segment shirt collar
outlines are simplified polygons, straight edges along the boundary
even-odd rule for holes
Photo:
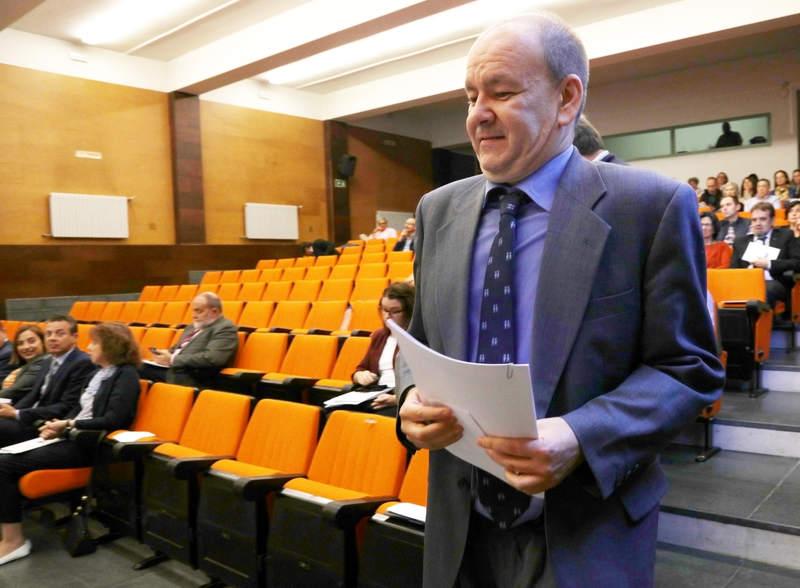
[[[592,161],[595,162],[602,161],[604,157],[606,157],[609,153],[609,151],[605,149],[598,151],[596,155],[592,158]]]
[[[525,178],[512,186],[524,192],[543,209],[549,212],[552,207],[553,202],[560,178],[574,150],[571,145],[560,153],[552,158],[541,167]],[[504,185],[487,181],[484,197],[484,207],[486,203],[486,194],[493,188]]]

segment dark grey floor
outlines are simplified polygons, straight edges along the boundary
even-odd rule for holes
[[[789,369],[800,369],[800,348],[792,350],[786,349],[770,349],[770,358],[765,365],[766,369],[786,368]],[[798,387],[800,390],[800,385]]]
[[[757,398],[751,398],[747,393],[737,392],[726,392],[723,396],[722,407],[717,417],[719,422],[725,423],[765,425],[781,428],[800,431],[800,392],[789,392],[771,391],[766,394]],[[798,388],[800,388],[800,372],[798,378]]]
[[[800,533],[800,459],[729,451],[723,451],[704,463],[694,462],[695,449],[671,445],[662,455],[662,463],[670,483],[670,489],[663,502],[664,507],[682,509],[703,514],[719,515],[747,520],[764,522],[785,528],[787,532]]]

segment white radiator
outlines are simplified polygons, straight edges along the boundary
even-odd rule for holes
[[[117,238],[124,239],[129,237],[128,212],[128,197],[122,196],[89,195],[65,193],[50,193],[50,212],[51,236],[57,238]]]
[[[298,206],[254,203],[244,203],[245,235],[246,239],[278,239],[295,240],[299,238]]]

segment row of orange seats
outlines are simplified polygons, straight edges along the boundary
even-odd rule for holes
[[[412,251],[396,251],[377,249],[345,249],[340,256],[335,255],[314,257],[308,256],[293,258],[261,259],[257,262],[256,269],[281,269],[301,267],[325,267],[339,265],[349,265],[361,263],[384,262],[390,263],[398,261],[413,261],[414,255]]]
[[[141,503],[129,506],[132,513],[140,513],[134,526],[125,528],[159,552],[165,553],[232,585],[265,585],[262,561],[266,551],[265,535],[270,529],[269,549],[278,555],[285,552],[286,533],[295,531],[281,524],[291,518],[291,501],[302,500],[317,506],[318,516],[336,507],[336,500],[347,500],[340,507],[349,511],[359,501],[364,511],[337,532],[347,551],[337,563],[351,566],[358,549],[355,527],[391,496],[425,505],[426,452],[419,452],[406,472],[407,454],[395,437],[393,419],[340,411],[331,415],[319,436],[321,414],[319,408],[274,400],[261,400],[251,414],[251,397],[205,389],[194,401],[194,389],[160,383],[143,392],[132,430],[155,434],[145,440],[122,442],[119,431],[111,434],[103,444],[113,449],[118,469],[120,462],[139,462],[136,487],[143,488]],[[86,486],[92,468],[32,471],[19,482],[23,495],[33,500]],[[114,479],[100,475],[96,483],[97,513],[102,516],[108,506],[103,497],[113,495],[138,503],[138,495],[120,486],[114,494]],[[102,461],[94,466],[100,470],[111,467]],[[195,496],[197,500],[180,500],[183,495]],[[344,570],[345,575],[355,574],[355,567]],[[267,495],[277,495],[276,501],[265,501]],[[310,541],[320,549],[324,558],[324,546]],[[220,521],[218,513],[227,513]]]

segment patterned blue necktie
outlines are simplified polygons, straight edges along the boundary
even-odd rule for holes
[[[488,198],[499,196],[500,210],[499,229],[491,247],[485,275],[476,360],[480,363],[513,363],[515,358],[513,270],[516,219],[521,206],[529,197],[519,189],[500,187],[490,190]],[[500,528],[504,529],[512,526],[514,521],[528,509],[531,497],[517,490],[494,476],[476,468],[477,495],[480,501]]]

